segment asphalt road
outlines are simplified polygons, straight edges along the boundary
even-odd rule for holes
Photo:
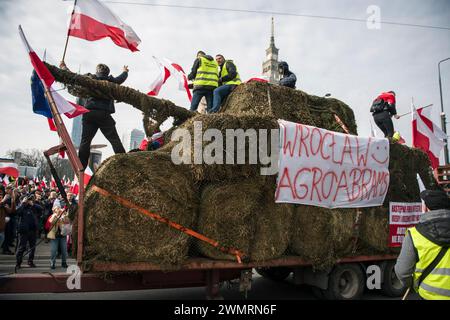
[[[16,294],[6,294],[0,295],[0,300],[8,300],[15,299],[26,300],[30,299],[35,300],[204,300],[206,296],[205,289],[201,287],[195,288],[161,289],[134,291],[99,292],[79,293],[62,293]],[[303,285],[294,285],[292,277],[282,282],[275,282],[255,275],[252,282],[252,287],[245,297],[244,293],[239,292],[239,287],[235,284],[231,285],[223,284],[220,291],[225,300],[317,300],[310,287]],[[391,298],[383,296],[379,291],[371,291],[367,290],[363,296],[362,300],[398,300],[401,298]],[[408,300],[417,300],[418,298],[416,294],[411,294]]]

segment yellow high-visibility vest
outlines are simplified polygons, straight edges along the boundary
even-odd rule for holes
[[[432,262],[438,254],[442,247],[429,240],[417,231],[418,230],[414,227],[409,230],[414,246],[416,249],[419,257],[413,277],[414,281],[414,287],[421,297],[428,300],[450,300],[450,250],[447,251],[440,261],[427,277],[423,281],[418,287],[418,281],[422,273]]]
[[[223,83],[223,85],[237,85],[241,84],[241,80],[236,66],[236,77],[233,79],[229,81]],[[224,64],[221,71],[221,78],[223,78],[228,75],[228,72],[226,67],[228,62],[232,62],[232,60],[226,60]]]
[[[218,63],[214,60],[209,60],[204,57],[200,57],[200,65],[197,71],[196,76],[194,82],[194,86],[207,86],[218,87]]]

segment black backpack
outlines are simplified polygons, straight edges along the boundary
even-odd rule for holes
[[[379,98],[377,98],[373,103],[371,107],[370,112],[374,113],[378,113],[387,110],[386,106],[386,102],[383,100]]]

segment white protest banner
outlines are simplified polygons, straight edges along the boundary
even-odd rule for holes
[[[402,243],[407,229],[416,225],[419,221],[422,214],[422,202],[412,203],[406,203],[390,202],[389,208],[390,208],[389,236],[389,247],[399,247]]]
[[[378,206],[383,204],[389,185],[389,142],[386,138],[362,137],[340,133],[301,124],[279,120],[280,130],[280,150],[279,171],[275,198],[277,203],[293,203],[311,205],[330,208],[350,208]]]

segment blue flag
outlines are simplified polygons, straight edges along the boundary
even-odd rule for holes
[[[45,91],[43,85],[36,72],[33,70],[31,78],[32,105],[34,113],[39,114],[51,119],[53,118],[50,108],[44,93]]]

